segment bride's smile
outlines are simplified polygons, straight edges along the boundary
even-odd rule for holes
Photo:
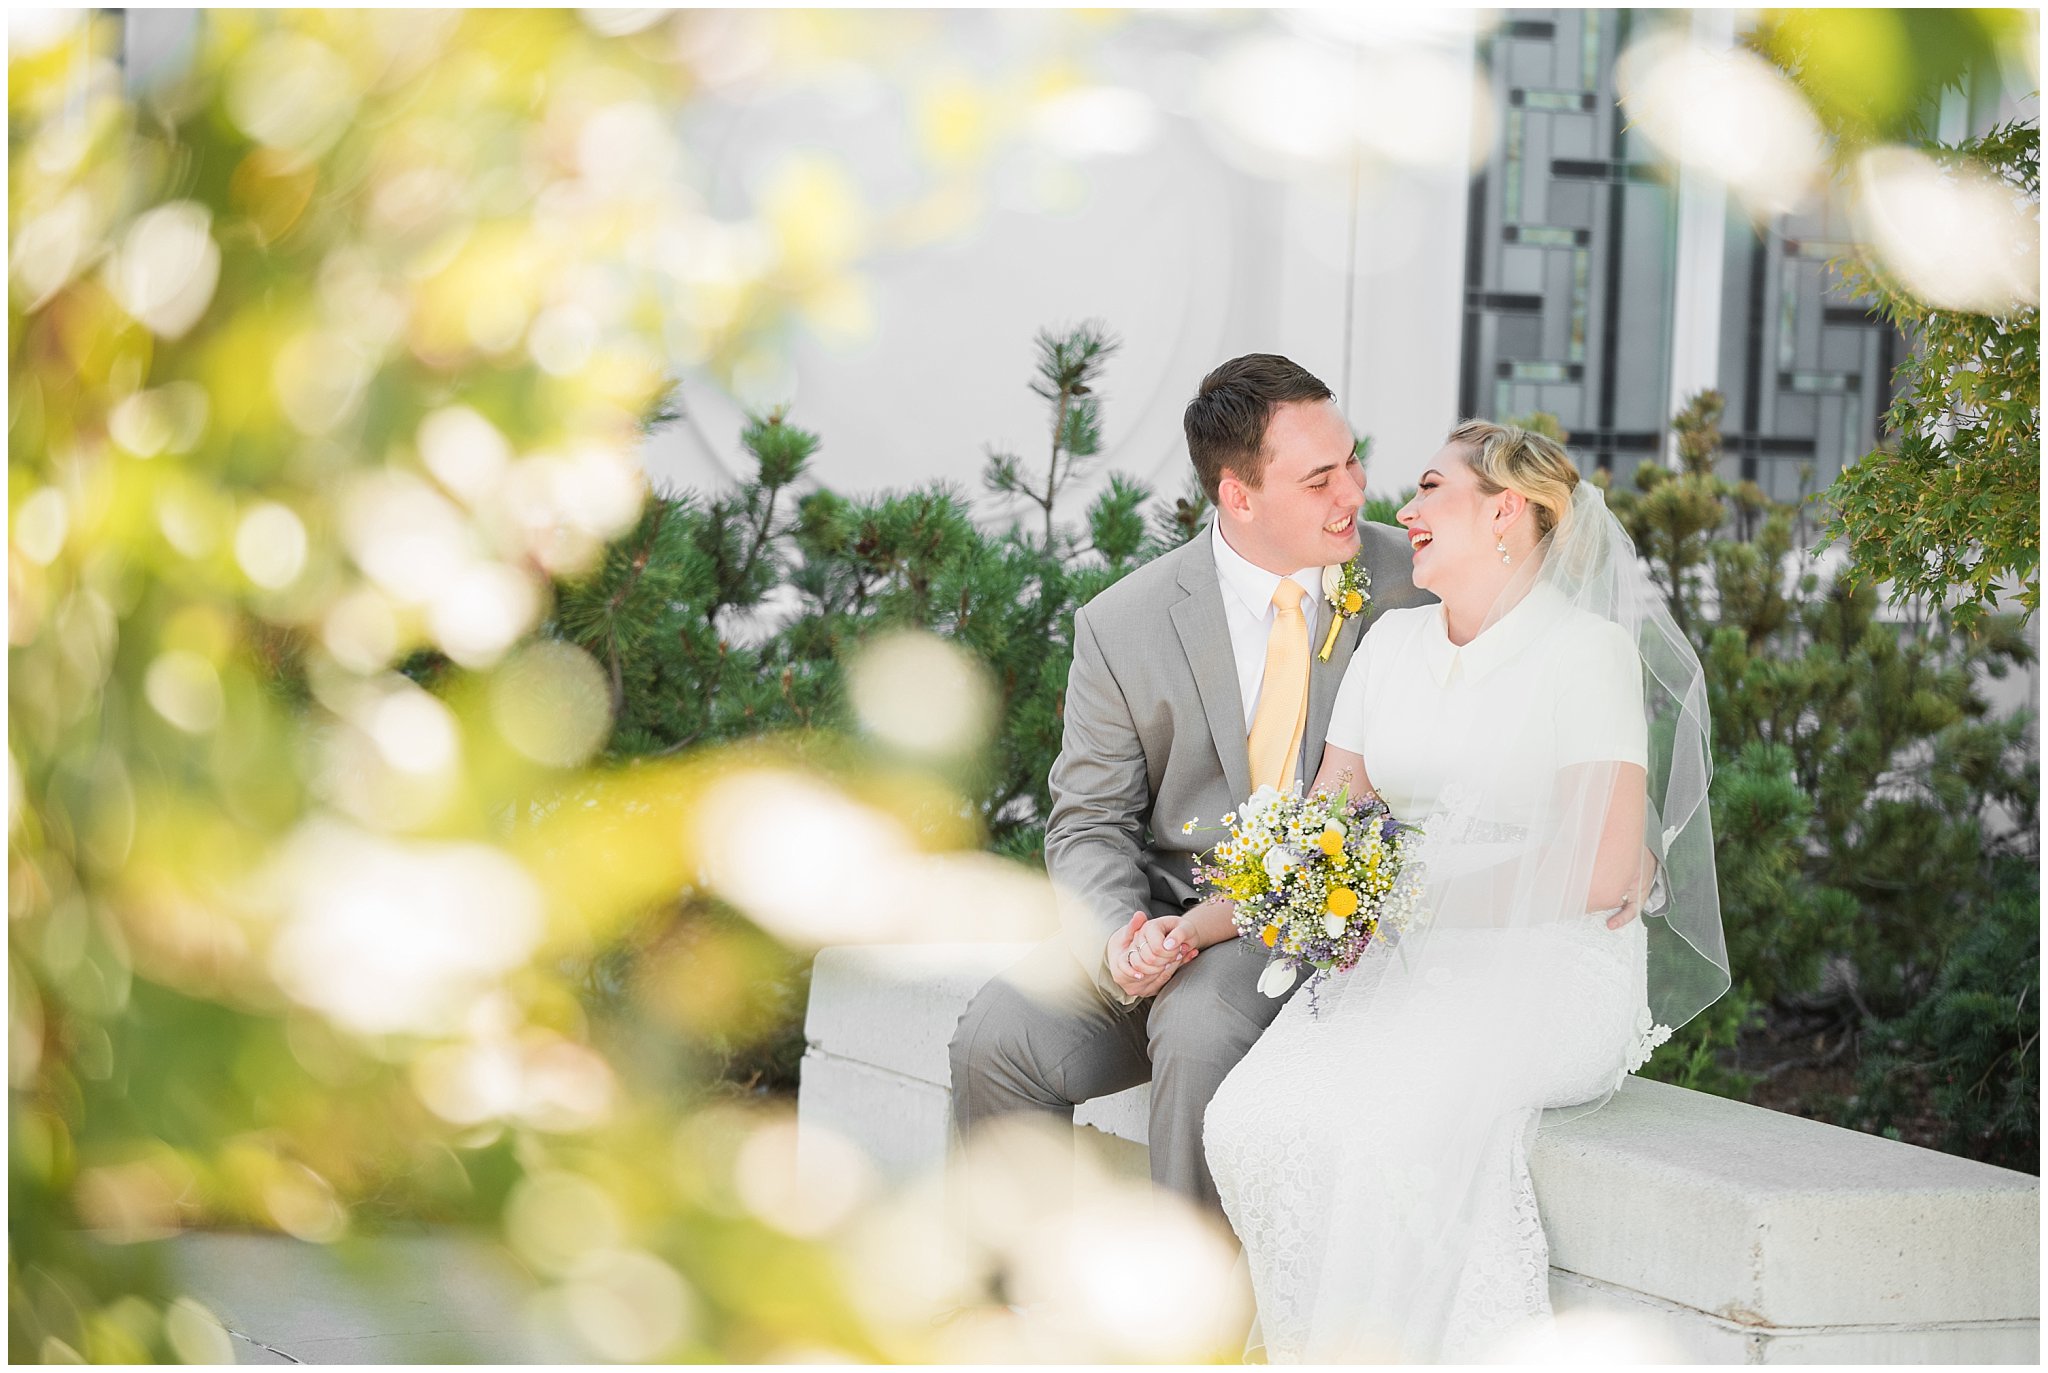
[[[1395,515],[1406,532],[1411,550],[1411,575],[1416,586],[1433,592],[1443,602],[1447,631],[1455,644],[1464,644],[1476,636],[1520,570],[1526,570],[1547,530],[1545,517],[1522,492],[1485,476],[1473,466],[1471,444],[1453,441],[1439,450],[1419,479],[1415,494]],[[1557,479],[1557,473],[1539,472],[1535,480],[1545,484]]]

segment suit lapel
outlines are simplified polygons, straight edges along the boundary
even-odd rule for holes
[[[1179,571],[1179,585],[1189,594],[1172,607],[1171,615],[1203,706],[1219,760],[1233,799],[1241,800],[1250,794],[1250,765],[1247,751],[1244,710],[1237,681],[1234,653],[1224,612],[1213,554],[1204,534],[1191,541]]]

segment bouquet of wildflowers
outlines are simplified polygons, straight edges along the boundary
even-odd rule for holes
[[[1313,970],[1310,991],[1332,971],[1352,968],[1375,938],[1392,941],[1408,928],[1420,903],[1421,867],[1410,860],[1423,835],[1418,827],[1397,821],[1376,794],[1353,798],[1348,787],[1335,794],[1301,795],[1298,785],[1285,793],[1267,785],[1252,795],[1240,812],[1222,817],[1230,838],[1216,845],[1194,869],[1198,883],[1233,902],[1235,926],[1243,938],[1260,940],[1273,954],[1258,987],[1268,997],[1284,996],[1304,969]],[[1183,830],[1193,833],[1199,826],[1191,820]]]

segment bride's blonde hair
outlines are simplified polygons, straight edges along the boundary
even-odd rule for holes
[[[1467,419],[1454,426],[1445,443],[1463,445],[1467,461],[1483,494],[1491,496],[1509,488],[1524,496],[1534,511],[1539,541],[1570,519],[1574,491],[1582,477],[1562,445],[1540,433],[1478,419]]]

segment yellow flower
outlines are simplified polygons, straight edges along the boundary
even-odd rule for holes
[[[1346,615],[1355,615],[1361,611],[1364,604],[1364,599],[1361,593],[1356,590],[1352,590],[1345,593],[1343,604],[1343,610]]]
[[[1327,828],[1317,837],[1316,844],[1325,855],[1335,857],[1343,851],[1344,837],[1342,832],[1334,828]]]
[[[1330,914],[1341,917],[1348,917],[1357,911],[1360,902],[1357,895],[1351,888],[1339,886],[1330,889],[1326,898],[1325,909]]]
[[[1271,948],[1276,944],[1279,932],[1277,926],[1268,923],[1261,931],[1261,939],[1266,947]]]

